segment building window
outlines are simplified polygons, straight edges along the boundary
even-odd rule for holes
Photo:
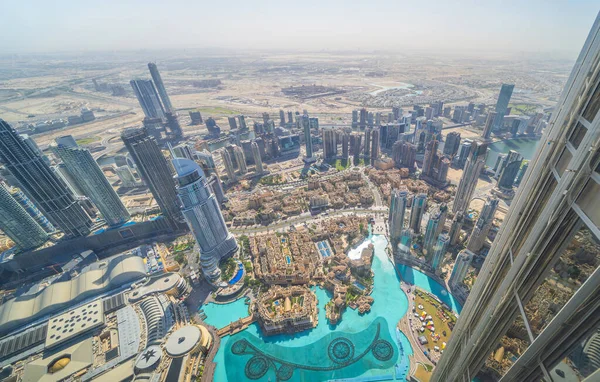
[[[591,95],[590,100],[584,110],[582,115],[587,121],[592,122],[597,114],[600,108],[600,86],[597,85],[595,90],[593,94]]]
[[[555,166],[556,171],[558,172],[559,176],[563,177],[562,176],[564,172],[567,168],[572,158],[572,155],[570,151],[565,147],[558,161]]]
[[[590,179],[577,199],[576,203],[578,206],[595,225],[600,228],[600,208],[597,206],[600,201],[600,185],[594,179]]]
[[[569,139],[569,141],[573,146],[577,150],[585,135],[587,133],[587,129],[584,125],[579,122],[577,122],[576,126]]]

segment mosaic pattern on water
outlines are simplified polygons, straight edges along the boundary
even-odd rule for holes
[[[263,340],[247,333],[230,338],[226,345],[225,362],[228,380],[301,381],[356,377],[371,369],[391,369],[402,351],[390,336],[387,320],[379,317],[366,329],[357,333],[333,332],[313,343],[300,347],[284,347],[274,344],[265,344]]]

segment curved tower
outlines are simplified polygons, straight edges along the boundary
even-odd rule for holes
[[[195,238],[200,248],[200,261],[203,272],[208,281],[216,285],[220,280],[220,271],[218,264],[220,260],[233,254],[239,248],[233,236],[228,230],[216,199],[200,166],[190,159],[176,158],[173,163],[177,173],[176,178],[178,185],[178,194],[182,204],[182,211],[187,223]]]

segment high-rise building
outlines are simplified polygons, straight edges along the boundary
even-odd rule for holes
[[[323,128],[322,131],[323,151],[323,155],[324,159],[332,159],[337,156],[337,152],[336,131],[332,128]]]
[[[433,248],[433,253],[431,257],[431,262],[430,262],[432,270],[437,274],[441,274],[441,268],[447,249],[450,240],[447,234],[440,234],[437,238],[436,242]]]
[[[303,116],[301,119],[302,126],[304,134],[304,138],[306,147],[306,158],[308,159],[312,158],[313,154],[312,135],[311,137],[310,122],[308,116]]]
[[[364,143],[364,153],[365,157],[370,157],[371,143],[372,128],[367,128],[369,129],[365,129],[364,138],[365,136]]]
[[[377,160],[379,160],[380,154],[380,129],[381,128],[377,127],[372,130],[371,152],[371,161],[373,162]]]
[[[5,184],[0,184],[0,229],[15,243],[19,250],[25,250],[38,247],[45,243],[49,238],[48,234],[18,202],[13,198],[7,189]]]
[[[482,248],[486,241],[488,235],[493,223],[495,213],[497,209],[499,200],[494,197],[488,197],[484,205],[467,243],[467,247],[470,251],[477,252]]]
[[[458,154],[454,158],[455,163],[458,168],[463,169],[470,152],[473,141],[469,139],[465,139],[461,144],[459,148]]]
[[[502,128],[504,117],[507,115],[508,107],[514,88],[514,85],[502,84],[500,92],[498,98],[495,110],[496,114],[493,121],[492,129],[495,130]]]
[[[460,133],[456,132],[450,132],[446,137],[446,141],[445,141],[443,153],[452,157],[457,154],[458,150],[460,146],[460,142],[461,138]]]
[[[200,262],[202,270],[207,280],[213,284],[219,284],[221,271],[218,266],[220,260],[231,255],[237,251],[238,247],[234,237],[228,230],[216,198],[209,185],[206,177],[198,164],[191,160],[181,158],[177,158],[172,160],[177,174],[176,176],[178,187],[178,196],[181,203],[184,217],[200,248]]]
[[[484,167],[487,154],[487,144],[475,141],[473,141],[465,165],[464,170],[457,189],[452,211],[456,214],[459,213],[465,213],[467,210],[473,196],[479,176]]]
[[[252,141],[251,145],[252,151],[255,167],[255,172],[258,174],[262,174],[264,171],[262,160],[259,147],[256,141]]]
[[[511,190],[522,163],[523,159],[522,155],[516,151],[510,150],[509,152],[502,171],[498,179],[498,187],[503,190]]]
[[[423,246],[426,251],[428,258],[431,258],[433,252],[432,250],[440,233],[443,231],[447,215],[448,207],[444,204],[442,204],[431,213],[428,222],[427,222],[425,234],[423,242]]]
[[[236,174],[235,173],[233,162],[230,153],[225,148],[221,153],[225,169],[226,172],[230,182],[235,182],[237,178]]]
[[[151,119],[158,118],[164,121],[165,117],[165,111],[161,102],[159,96],[153,83],[151,80],[144,80],[138,79],[130,81],[131,86],[146,117]]]
[[[237,122],[235,117],[230,116],[229,118],[228,116],[228,121],[230,129],[237,129]]]
[[[70,172],[68,172],[64,163],[61,163],[52,167],[52,170],[57,176],[61,181],[73,195],[76,198],[85,196],[85,193],[81,189],[75,179]]]
[[[398,140],[400,141],[395,142],[392,148],[392,157],[397,168],[408,168],[412,172],[415,168],[415,160],[417,152],[416,146],[408,142]]]
[[[423,215],[426,209],[427,203],[427,194],[421,193],[414,196],[412,203],[411,211],[410,222],[409,228],[411,228],[415,234],[419,234],[421,231],[421,223]]]
[[[20,204],[31,217],[43,228],[46,233],[52,233],[56,231],[56,228],[52,224],[25,194],[23,191],[16,187],[7,187],[7,189],[16,202]]]
[[[179,201],[171,168],[161,151],[155,139],[149,136],[145,128],[130,128],[123,131],[121,137],[124,143],[136,165],[137,170],[141,177],[149,188],[153,196],[160,208],[163,214],[168,220],[172,227],[182,221]]]
[[[448,282],[449,286],[453,288],[463,283],[474,256],[473,252],[467,249],[464,249],[458,253],[456,260],[454,264],[453,269]]]
[[[270,116],[268,112],[263,112],[262,115],[263,121],[266,125],[269,120],[270,120]]]
[[[528,168],[528,162],[527,162],[523,164],[522,165],[517,174],[514,184],[517,188],[519,186]]]
[[[245,117],[244,115],[240,115],[236,118],[238,118],[239,128],[241,130],[248,130],[248,128],[246,124]]]
[[[56,145],[52,145],[52,150],[63,162],[67,170],[75,180],[79,187],[98,209],[109,226],[121,225],[130,219],[130,215],[125,207],[89,151],[78,146],[71,135],[56,138]]]
[[[199,110],[192,110],[188,112],[191,120],[191,124],[193,125],[197,125],[203,123],[203,121],[201,113]]]
[[[293,113],[292,111],[288,111],[287,113],[288,117],[288,124],[293,125],[294,125]]]
[[[360,120],[359,121],[359,127],[362,131],[363,130],[366,128],[368,112],[367,111],[365,108],[361,108],[363,109],[360,109],[359,116]]]
[[[423,163],[422,174],[432,177],[435,164],[437,161],[437,151],[439,142],[436,140],[432,140],[427,143]]]
[[[4,120],[0,119],[0,160],[17,180],[52,224],[64,232],[66,236],[84,236],[88,234],[92,225],[92,220],[67,188],[40,155],[35,152]]]
[[[471,380],[476,377],[491,353],[495,354],[504,367],[495,374],[503,381],[563,380],[554,369],[577,347],[597,330],[600,320],[600,272],[596,264],[580,278],[577,285],[566,281],[554,270],[557,265],[564,266],[566,260],[579,256],[587,251],[593,259],[597,258],[600,235],[600,121],[600,17],[598,17],[573,68],[536,152],[490,249],[454,328],[449,342],[432,375],[431,382]],[[517,352],[503,358],[498,354],[503,337],[513,335],[509,329],[516,326],[525,334]],[[549,312],[540,317],[540,302],[553,301]],[[569,374],[574,369],[566,365]]]
[[[464,214],[460,213],[456,213],[452,221],[449,233],[450,241],[449,245],[457,245],[460,239],[460,235],[464,221]]]
[[[482,138],[486,140],[490,138],[494,122],[497,116],[497,112],[489,112],[487,116],[484,127],[482,133]]]
[[[404,226],[405,212],[408,200],[408,191],[406,190],[393,189],[391,195],[390,207],[388,220],[389,222],[389,233],[391,242],[395,245],[400,239]]]
[[[238,146],[234,146],[233,149],[235,160],[237,164],[240,175],[244,175],[248,172],[246,162],[245,155],[242,148]]]
[[[127,188],[132,188],[137,186],[137,184],[136,180],[129,167],[127,166],[121,166],[115,168],[115,171],[121,182],[121,186]]]
[[[155,63],[148,63],[148,66],[151,76],[161,100],[165,111],[171,113],[175,113],[173,108],[165,87],[163,81]]]
[[[343,133],[342,136],[342,158],[347,160],[349,157],[349,147],[350,135],[346,133]]]
[[[279,113],[280,119],[280,123],[279,125],[281,126],[285,126],[285,114],[284,110],[280,109]]]

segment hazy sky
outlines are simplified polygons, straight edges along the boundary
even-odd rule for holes
[[[600,8],[599,0],[504,0],[423,0],[419,1],[387,0],[278,0],[217,0],[213,1],[193,0],[0,0],[0,12],[2,19],[0,53],[51,52],[146,49],[223,47],[228,48],[270,49],[333,50],[360,49],[364,51],[375,49],[441,49],[453,51],[509,52],[530,52],[551,53],[576,57]]]

